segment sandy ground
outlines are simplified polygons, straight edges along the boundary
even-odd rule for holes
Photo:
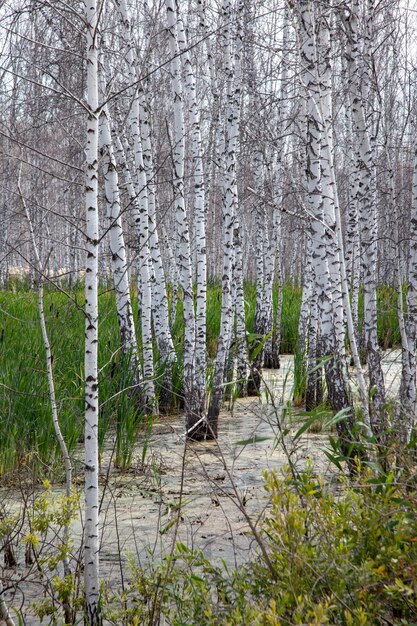
[[[102,460],[101,558],[101,575],[113,590],[121,585],[122,578],[129,578],[127,562],[130,557],[145,568],[149,559],[162,558],[177,540],[202,550],[207,557],[214,560],[223,559],[231,566],[248,560],[250,551],[255,547],[248,519],[256,527],[261,513],[268,504],[264,488],[263,471],[272,468],[279,470],[288,462],[280,438],[279,424],[291,427],[296,417],[293,411],[282,411],[291,394],[293,360],[291,356],[282,356],[280,369],[265,372],[265,383],[262,401],[249,398],[237,401],[232,411],[223,411],[220,417],[219,442],[191,443],[185,448],[183,439],[184,425],[181,417],[160,418],[153,428],[144,464],[142,460],[143,441],[139,440],[132,469],[124,474],[110,469],[111,445]],[[3,584],[13,587],[7,595],[8,601],[21,610],[26,624],[35,626],[38,622],[28,608],[31,602],[45,595],[45,581],[51,575],[47,571],[41,578],[35,566],[25,567],[23,546],[16,546],[19,567],[2,571]],[[326,443],[326,436],[321,434],[307,434],[294,442],[291,435],[285,436],[285,443],[293,461],[301,468],[311,461],[316,472],[330,477],[336,471],[328,462],[322,450]],[[398,350],[385,354],[384,368],[388,393],[392,396],[398,388],[400,363]],[[22,519],[22,494],[15,491],[0,491],[0,510],[19,512]],[[74,539],[74,556],[78,555],[82,530],[82,505],[80,513],[72,528]],[[26,578],[24,583],[15,586],[20,578]],[[57,496],[63,491],[56,488],[53,493]]]

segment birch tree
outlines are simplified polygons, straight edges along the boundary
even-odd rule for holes
[[[194,204],[196,263],[196,306],[195,329],[195,418],[200,420],[205,414],[206,369],[207,365],[206,352],[206,324],[207,290],[206,232],[206,217],[205,188],[203,162],[203,152],[200,125],[200,116],[197,101],[196,82],[187,44],[186,35],[182,19],[178,18],[178,42],[184,67],[185,83],[185,95],[188,108],[191,137],[191,147],[194,176]]]
[[[402,283],[399,279],[398,297],[402,347],[402,368],[399,401],[397,407],[396,423],[398,427],[401,440],[406,443],[410,442],[411,435],[416,422],[416,350],[417,328],[417,143],[414,152],[414,161],[412,185],[411,221],[410,238],[410,246],[408,266],[408,287],[406,299],[406,313],[404,313],[403,305]]]
[[[159,409],[170,410],[174,402],[172,395],[172,368],[177,359],[173,343],[169,322],[169,313],[166,280],[160,247],[158,227],[156,220],[156,175],[153,160],[151,136],[151,117],[143,82],[140,83],[139,90],[139,124],[143,154],[143,165],[146,176],[147,188],[149,251],[152,262],[151,274],[152,312],[155,336],[158,346],[160,363],[164,364],[163,380],[159,397]]]
[[[350,11],[343,13],[344,24],[347,37],[346,56],[349,75],[349,97],[358,149],[357,169],[359,173],[359,200],[361,224],[361,260],[364,289],[364,318],[363,329],[370,381],[372,405],[371,420],[374,433],[383,440],[385,392],[384,379],[381,364],[377,333],[376,269],[377,239],[377,225],[374,168],[374,152],[370,138],[369,118],[366,116],[362,91],[365,77],[361,74],[360,67],[364,68],[359,57],[359,39],[358,32],[359,0],[353,0]],[[365,49],[369,42],[368,38],[364,42],[364,54],[369,55],[371,50]],[[372,16],[368,14],[369,21]]]
[[[139,383],[140,377],[138,369],[139,368],[138,349],[130,293],[128,266],[121,214],[119,185],[116,160],[112,141],[108,107],[104,106],[100,118],[100,152],[105,188],[105,195],[108,215],[110,248],[112,256],[113,273],[120,334],[122,350],[129,355],[135,374],[136,382]]]
[[[231,5],[229,0],[224,0],[222,5],[223,25],[222,33],[224,56],[224,66],[227,79],[227,100],[225,117],[226,121],[223,164],[223,202],[222,206],[223,236],[222,302],[220,330],[212,385],[213,389],[208,414],[208,421],[210,430],[213,436],[217,436],[218,426],[218,418],[223,397],[227,359],[231,340],[234,309],[232,299],[231,279],[233,274],[234,257],[233,240],[233,229],[238,197],[236,174],[236,164],[239,130],[241,83],[241,42],[237,39],[232,61],[232,36]]]
[[[143,157],[143,150],[140,132],[139,119],[140,111],[138,91],[136,87],[130,87],[129,92],[132,100],[128,112],[126,147],[123,158],[127,161],[124,170],[128,177],[128,189],[132,205],[132,209],[139,247],[138,262],[138,269],[142,339],[143,373],[143,379],[141,385],[141,400],[146,411],[156,410],[152,326],[152,299],[151,276],[152,272],[149,243],[148,186]],[[126,58],[129,81],[134,86],[137,80],[136,57],[132,39],[132,27],[128,10],[125,0],[118,0],[122,39],[126,49]],[[133,151],[133,159],[129,167],[127,159]],[[119,155],[123,153],[119,145]]]
[[[86,50],[87,72],[87,134],[85,155],[86,248],[87,252],[85,282],[85,401],[85,512],[84,545],[85,615],[85,624],[89,626],[100,626],[102,622],[100,611],[99,562],[99,500],[98,477],[99,472],[98,453],[98,419],[99,415],[98,392],[98,255],[99,233],[98,206],[98,153],[99,119],[98,78],[98,5],[96,0],[85,0],[87,45]]]
[[[317,292],[320,330],[320,356],[324,356],[328,398],[333,411],[347,410],[345,422],[338,422],[338,430],[344,452],[349,455],[354,417],[351,398],[344,371],[344,364],[337,338],[335,309],[333,304],[338,295],[334,296],[328,262],[328,249],[337,242],[335,229],[331,229],[325,218],[325,209],[322,182],[323,172],[328,166],[330,176],[332,171],[331,151],[329,153],[329,133],[327,128],[326,117],[323,113],[325,108],[319,82],[319,68],[318,49],[315,38],[317,12],[310,0],[304,0],[299,3],[298,16],[300,25],[301,75],[307,94],[307,191],[306,197],[310,220],[310,233],[312,248],[312,267],[314,279],[314,288]],[[333,175],[330,181],[325,181],[325,186],[332,185],[334,194],[335,181]],[[329,28],[325,21],[319,21],[319,28]],[[326,36],[323,32],[321,38]]]
[[[204,438],[206,434],[206,423],[201,417],[195,378],[195,355],[196,333],[191,265],[190,239],[189,226],[184,194],[185,127],[184,126],[184,97],[181,73],[181,59],[178,41],[178,17],[177,2],[173,0],[166,0],[166,4],[169,48],[171,57],[170,66],[173,103],[173,186],[178,245],[178,261],[179,277],[183,300],[185,331],[184,329],[183,364],[183,389],[185,406],[186,424],[188,436],[194,439]]]

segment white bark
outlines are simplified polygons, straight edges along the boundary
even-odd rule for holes
[[[152,325],[152,299],[151,276],[151,262],[149,246],[149,229],[146,176],[144,169],[142,149],[138,126],[138,109],[132,105],[133,129],[132,135],[134,146],[136,171],[135,182],[135,200],[132,205],[134,219],[137,231],[139,247],[138,264],[140,283],[140,306],[142,337],[143,367],[143,389],[146,405],[155,404],[153,348]]]
[[[252,348],[259,349],[259,342],[263,343],[262,347],[257,353],[251,364],[251,372],[248,387],[248,395],[258,395],[260,391],[261,377],[261,369],[263,364],[265,335],[272,330],[272,320],[270,315],[272,304],[272,290],[268,290],[267,298],[265,292],[265,262],[266,252],[269,248],[268,225],[266,216],[265,205],[263,190],[263,160],[262,155],[258,149],[254,157],[254,170],[256,185],[255,209],[256,229],[256,236],[255,240],[256,250],[256,292],[255,321],[254,328],[255,334],[263,336],[256,340]],[[268,319],[270,323],[268,328]],[[268,287],[272,286],[268,283]]]
[[[142,177],[141,182],[146,184],[147,212],[147,235],[145,244],[148,248],[149,254],[148,266],[150,291],[148,297],[151,301],[154,330],[159,352],[160,363],[164,363],[164,374],[160,396],[160,407],[168,410],[172,405],[172,365],[176,361],[176,357],[169,324],[169,312],[165,274],[162,262],[158,231],[156,221],[156,183],[153,162],[151,136],[151,119],[143,81],[138,85],[138,105],[139,127],[142,155],[142,167],[145,174],[145,181]],[[125,46],[127,46],[131,80],[138,76],[133,45],[129,12],[125,0],[116,0],[120,10],[124,29]],[[151,320],[147,318],[145,326],[149,327]],[[146,275],[142,278],[146,280]]]
[[[222,280],[222,302],[220,332],[218,343],[213,384],[212,396],[208,416],[209,425],[214,435],[217,436],[218,417],[223,396],[223,384],[232,333],[234,307],[232,300],[232,287],[231,283],[234,261],[233,236],[234,219],[238,198],[236,175],[236,156],[238,144],[240,111],[241,76],[240,41],[236,41],[234,65],[231,56],[231,9],[229,0],[224,0],[222,6],[223,20],[223,50],[225,71],[228,78],[227,92],[226,131],[223,162],[224,171],[223,176],[223,257]]]
[[[185,127],[184,129],[183,90],[181,76],[181,60],[179,52],[177,25],[178,20],[177,9],[177,4],[175,0],[166,0],[169,49],[171,57],[170,67],[173,102],[173,179],[175,214],[178,240],[178,263],[180,283],[183,296],[184,320],[185,324],[183,368],[184,374],[184,393],[187,431],[200,420],[196,407],[195,374],[195,342],[196,336],[192,279],[189,229],[184,194]],[[199,434],[194,430],[189,436],[198,438]]]
[[[319,105],[323,128],[327,131],[322,134],[321,159],[321,183],[323,199],[323,219],[331,231],[336,232],[335,197],[335,179],[332,174],[334,147],[333,143],[332,98],[332,76],[330,60],[332,56],[329,22],[331,18],[329,9],[323,5],[319,10],[316,27],[317,35],[316,42],[318,61],[319,99],[317,103]],[[341,260],[342,253],[337,236],[327,240],[327,260],[329,268],[329,275],[331,283],[335,338],[337,351],[341,356],[345,356],[345,334],[341,280]]]
[[[197,264],[196,271],[197,294],[196,299],[195,384],[196,401],[195,408],[199,420],[205,412],[206,362],[206,321],[207,287],[206,236],[205,192],[202,143],[200,125],[200,117],[198,108],[195,77],[187,47],[186,37],[182,20],[178,19],[178,37],[179,49],[182,53],[185,78],[185,91],[188,108],[189,120],[191,127],[191,147],[194,176],[194,197],[195,243]]]
[[[355,133],[358,144],[358,159],[357,168],[359,172],[359,202],[361,223],[362,265],[362,270],[364,285],[364,321],[363,328],[364,340],[368,363],[370,384],[372,392],[371,421],[373,432],[383,438],[383,430],[385,395],[385,388],[377,336],[376,268],[377,242],[377,227],[376,204],[374,173],[374,156],[370,138],[370,130],[365,113],[364,102],[361,91],[363,76],[359,71],[358,25],[359,5],[358,0],[354,0],[350,12],[343,16],[347,37],[346,54],[349,76],[349,94]]]
[[[316,352],[318,348],[318,335],[321,329],[321,336],[325,344],[323,348],[323,357],[333,353],[332,339],[333,335],[333,317],[329,271],[327,262],[326,229],[323,219],[323,198],[321,184],[321,172],[322,122],[319,109],[317,105],[320,97],[317,75],[315,52],[313,7],[308,0],[303,0],[299,6],[299,15],[301,34],[301,46],[302,80],[307,96],[307,158],[306,163],[307,185],[306,203],[311,217],[310,222],[310,230],[312,269],[314,280],[314,289],[317,299],[317,310],[314,306],[311,312],[310,323],[309,351],[308,364],[309,368],[307,390],[306,405],[309,409],[313,408],[313,396],[318,371],[311,372],[316,366]],[[315,316],[319,313],[320,321]]]
[[[345,257],[346,261],[346,271],[347,279],[351,296],[351,304],[354,328],[358,338],[358,320],[360,273],[360,241],[359,218],[359,172],[356,166],[358,162],[358,158],[353,155],[356,149],[352,140],[353,128],[350,106],[346,106],[346,130],[348,137],[348,158],[349,162],[347,166],[349,183],[348,192],[348,202]]]
[[[5,622],[6,626],[16,626],[15,622],[12,617],[3,596],[4,592],[3,582],[0,580],[0,618]]]
[[[241,238],[239,221],[235,216],[234,225],[234,248],[235,256],[234,273],[235,295],[236,327],[236,352],[237,388],[239,397],[243,397],[247,395],[248,361],[248,355],[246,335],[246,324],[243,276],[243,266]]]
[[[135,147],[135,160],[139,165],[136,180],[133,179],[127,160],[126,154],[130,147],[128,142],[124,139],[126,150],[124,149],[122,141],[113,132],[119,163],[123,163],[123,168],[127,191],[131,202],[131,209],[134,220],[137,238],[139,244],[138,269],[139,286],[143,360],[143,375],[139,393],[140,401],[144,406],[145,410],[157,410],[155,402],[153,358],[151,317],[151,296],[149,262],[148,231],[146,196],[146,187],[143,168],[141,168],[141,148],[140,139],[136,131],[134,135]]]
[[[104,107],[100,119],[100,149],[105,187],[105,194],[109,224],[109,237],[112,260],[113,273],[120,334],[121,338],[121,345],[124,352],[130,355],[132,366],[136,372],[139,365],[138,352],[133,314],[130,295],[129,276],[120,205],[119,183],[115,156],[112,142],[108,108]]]
[[[270,248],[266,262],[266,283],[265,290],[271,290],[271,308],[272,306],[272,295],[274,280],[275,278],[278,288],[278,303],[274,323],[274,336],[266,342],[264,366],[276,368],[280,365],[279,356],[281,337],[281,316],[283,296],[282,263],[281,254],[282,218],[284,183],[287,166],[287,142],[286,135],[289,123],[289,101],[288,97],[289,85],[289,60],[290,20],[289,9],[287,5],[284,10],[284,19],[282,37],[282,51],[280,85],[279,97],[280,101],[279,116],[279,136],[275,159],[275,167],[272,173],[273,181],[273,203],[272,234],[270,242]]]
[[[339,243],[335,232],[325,220],[329,213],[329,207],[325,207],[325,195],[322,188],[323,171],[328,169],[329,180],[324,182],[327,192],[332,188],[333,201],[332,206],[334,215],[335,182],[332,160],[332,153],[329,149],[330,136],[327,128],[329,121],[326,117],[326,100],[321,93],[318,78],[320,60],[316,55],[320,50],[316,45],[314,36],[315,28],[315,13],[313,4],[308,0],[302,0],[299,4],[299,14],[301,37],[301,76],[308,95],[307,116],[307,200],[310,216],[310,230],[312,250],[313,273],[315,277],[315,289],[317,293],[320,318],[320,357],[330,357],[325,362],[326,379],[329,402],[335,412],[352,407],[346,376],[344,359],[340,352],[335,312],[333,304],[334,281],[331,281],[328,262],[329,249]],[[344,452],[349,453],[351,440],[351,428],[353,424],[353,407],[344,422],[338,422],[338,430]],[[341,281],[340,273],[337,282]],[[325,58],[322,63],[327,62]]]
[[[311,315],[314,310],[314,305],[317,310],[317,305],[313,303],[314,292],[313,290],[314,286],[312,278],[312,243],[310,238],[308,238],[306,248],[306,255],[304,276],[302,288],[302,297],[298,324],[297,335],[296,357],[299,370],[299,388],[295,388],[296,398],[298,402],[305,400],[305,383],[307,381],[309,343],[309,334]]]
[[[147,187],[149,242],[149,250],[152,263],[152,270],[150,275],[152,296],[152,313],[154,325],[154,331],[159,351],[159,360],[165,364],[164,375],[159,398],[159,408],[169,410],[173,403],[172,392],[172,366],[176,360],[176,356],[169,323],[169,312],[165,273],[162,261],[158,230],[156,220],[156,193],[155,174],[153,162],[151,138],[151,117],[145,93],[142,84],[139,89],[139,124],[143,153],[143,164],[146,176]]]
[[[349,294],[349,286],[347,278],[344,250],[341,216],[335,173],[335,168],[333,160],[333,154],[330,152],[329,169],[331,178],[330,182],[334,192],[333,197],[334,203],[335,225],[335,231],[334,236],[339,253],[340,265],[339,263],[344,312],[347,322],[348,334],[349,342],[358,382],[360,399],[363,413],[363,421],[365,425],[365,430],[368,437],[372,437],[372,433],[367,396],[365,377],[361,366],[353,315]],[[325,122],[324,129],[327,144],[329,144],[328,135],[328,126]],[[342,363],[343,369],[347,363]]]
[[[87,104],[88,108],[85,174],[86,228],[86,241],[85,312],[86,318],[85,331],[85,511],[84,548],[85,614],[85,623],[89,626],[98,626],[102,623],[99,601],[100,594],[99,581],[99,500],[98,477],[99,470],[98,455],[98,420],[99,414],[98,391],[98,256],[99,234],[98,205],[98,134],[99,130],[98,75],[97,23],[98,11],[97,0],[85,0],[87,31]]]
[[[155,397],[152,325],[152,294],[151,283],[152,269],[149,246],[148,193],[147,179],[143,159],[143,153],[139,125],[139,96],[135,86],[130,91],[133,98],[129,109],[127,128],[131,147],[133,151],[133,169],[132,173],[134,192],[130,188],[130,196],[132,200],[132,208],[139,246],[138,266],[143,363],[142,399],[146,410],[157,410]],[[126,58],[129,81],[133,86],[137,83],[136,58],[131,31],[130,17],[125,0],[116,0],[119,11],[122,37],[127,51]],[[125,150],[125,159],[129,154],[131,150]],[[126,172],[130,169],[127,163]]]
[[[417,143],[414,152],[414,160],[410,230],[410,247],[408,263],[408,287],[406,299],[407,309],[405,316],[402,304],[402,284],[400,271],[398,271],[398,288],[399,314],[403,320],[402,345],[402,372],[399,403],[396,422],[399,430],[401,439],[408,443],[416,423],[417,402],[416,393],[416,371],[417,367],[416,358],[417,323]]]

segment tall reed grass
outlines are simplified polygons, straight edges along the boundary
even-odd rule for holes
[[[19,284],[19,288],[0,292],[0,476],[21,469],[29,470],[39,476],[63,474],[59,448],[54,436],[48,393],[45,360],[37,309],[37,294]],[[54,359],[53,363],[60,422],[67,445],[73,455],[83,438],[84,384],[83,380],[84,336],[83,289],[79,288],[71,293],[71,299],[61,292],[48,288],[45,293],[45,314]],[[99,440],[101,453],[110,438],[116,438],[115,461],[121,468],[130,465],[139,429],[146,426],[140,412],[125,389],[131,386],[132,380],[127,361],[119,352],[119,335],[114,294],[104,289],[99,298],[99,313],[100,423]],[[301,287],[289,283],[284,285],[281,327],[281,353],[295,352],[301,296]],[[381,346],[388,348],[399,342],[395,289],[381,286],[378,293],[378,329]],[[221,284],[211,280],[208,290],[207,321],[207,351],[211,359],[215,356],[221,316]],[[181,407],[183,319],[181,299],[177,299],[173,333],[178,359],[174,374],[174,393],[178,399],[177,408]],[[255,311],[256,289],[254,284],[246,283],[245,288],[245,302],[248,334],[253,332]],[[278,291],[274,290],[274,302],[276,307]],[[134,301],[134,312],[137,317],[137,307]],[[363,317],[363,298],[360,311]]]

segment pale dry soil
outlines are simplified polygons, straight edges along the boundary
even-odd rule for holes
[[[222,559],[230,566],[247,561],[256,549],[256,543],[248,521],[249,516],[254,527],[258,528],[259,517],[269,502],[264,487],[263,471],[273,469],[280,471],[288,464],[288,454],[297,468],[302,469],[310,462],[315,473],[323,475],[329,480],[337,480],[336,468],[328,462],[323,450],[327,441],[326,434],[305,433],[294,443],[293,436],[300,423],[296,410],[288,409],[292,386],[293,356],[283,355],[281,359],[281,369],[264,372],[264,386],[261,402],[256,398],[239,399],[231,410],[224,410],[220,417],[218,442],[191,443],[184,447],[184,424],[181,416],[159,418],[147,443],[146,457],[142,463],[143,437],[139,439],[132,469],[123,473],[113,470],[110,462],[112,447],[110,443],[102,461],[101,490],[101,575],[113,591],[129,578],[128,558],[132,558],[146,569],[150,559],[161,558],[171,550],[176,541],[201,549],[207,558],[217,561]],[[45,596],[45,582],[50,574],[39,575],[35,565],[28,569],[24,564],[24,547],[16,545],[19,567],[2,571],[5,586],[26,577],[7,597],[10,603],[23,611],[24,623],[31,626],[40,623],[29,610],[30,602]],[[398,389],[400,368],[400,351],[391,351],[384,355],[384,369],[388,393],[393,396]],[[17,491],[4,491],[0,495],[1,509],[17,512],[22,511],[22,494]],[[81,503],[79,516],[72,526],[74,541],[74,556],[79,556],[82,530],[83,507]],[[286,453],[283,446],[279,425],[288,431],[284,438]],[[55,488],[54,495],[62,494],[62,488]]]

